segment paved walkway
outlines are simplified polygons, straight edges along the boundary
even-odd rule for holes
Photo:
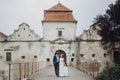
[[[54,71],[54,67],[52,66],[50,67],[49,67],[43,70],[39,73],[33,75],[28,78],[31,80],[94,80],[88,75],[87,75],[84,73],[72,67],[68,67],[69,72],[69,76],[67,77],[56,77]]]

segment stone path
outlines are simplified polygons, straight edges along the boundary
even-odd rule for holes
[[[88,75],[87,75],[84,73],[72,67],[68,67],[69,72],[69,76],[67,77],[56,77],[54,71],[54,67],[52,66],[47,68],[46,68],[39,73],[29,76],[29,80],[94,80]]]

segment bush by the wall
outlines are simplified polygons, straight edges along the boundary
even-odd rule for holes
[[[120,80],[120,65],[118,64],[112,64],[108,66],[108,80]],[[106,80],[106,68],[104,68],[102,72],[101,72],[99,77],[96,78],[96,80],[99,78],[99,80]]]

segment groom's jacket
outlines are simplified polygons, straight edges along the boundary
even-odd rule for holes
[[[56,54],[53,58],[53,64],[55,64],[60,61],[58,60]]]

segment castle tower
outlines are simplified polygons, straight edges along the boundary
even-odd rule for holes
[[[72,14],[72,10],[71,10],[60,3],[58,3],[58,4],[54,6],[47,10],[44,10],[44,20],[42,21],[43,27],[43,36],[44,40],[48,40],[52,41],[56,39],[61,38],[68,40],[74,40],[75,38],[75,33],[76,25],[77,21],[75,19]]]
[[[47,10],[44,10],[44,18],[42,22],[43,28],[43,40],[42,38],[43,43],[40,43],[43,45],[41,49],[41,53],[44,54],[46,60],[50,60],[50,61],[52,65],[52,60],[54,53],[58,50],[63,50],[61,51],[65,52],[67,63],[70,64],[71,62],[72,55],[76,54],[75,49],[75,43],[70,41],[74,41],[76,37],[75,34],[77,21],[75,19],[72,14],[72,10],[71,10],[60,3],[58,3],[58,4],[52,7]],[[74,56],[73,56],[74,58],[76,57]]]

